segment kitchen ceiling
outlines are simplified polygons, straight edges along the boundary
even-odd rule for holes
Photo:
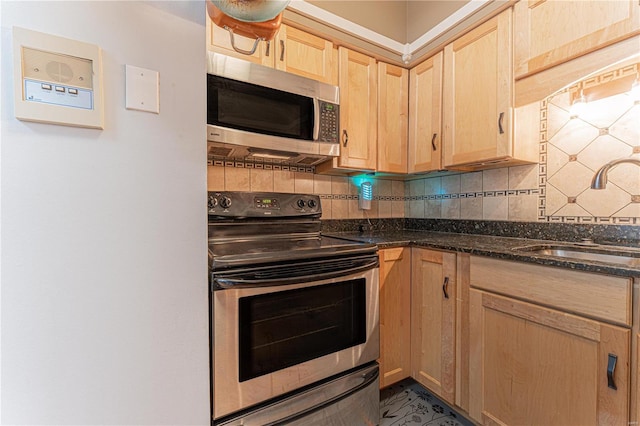
[[[386,1],[334,1],[306,1],[311,4],[368,29],[403,44],[411,43],[453,14],[470,1],[467,0],[418,0],[408,1],[404,0]]]

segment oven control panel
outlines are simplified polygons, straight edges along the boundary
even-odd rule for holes
[[[319,196],[310,194],[271,193],[257,192],[243,192],[227,191],[223,192],[208,192],[208,215],[226,218],[270,217],[301,217],[308,216],[321,217],[321,204]]]
[[[274,197],[254,197],[254,208],[259,209],[280,210],[280,203],[278,198]]]

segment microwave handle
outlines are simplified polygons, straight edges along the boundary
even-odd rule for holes
[[[318,141],[319,137],[320,127],[320,107],[318,98],[313,97],[314,118],[313,137],[313,141]]]

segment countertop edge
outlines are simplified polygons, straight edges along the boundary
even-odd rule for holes
[[[373,243],[377,245],[379,249],[385,249],[399,247],[418,247],[465,253],[505,260],[517,261],[580,271],[636,278],[640,277],[640,268],[626,267],[626,266],[586,260],[569,259],[546,255],[539,255],[522,251],[516,251],[515,248],[519,247],[542,244],[570,244],[570,242],[525,239],[509,237],[502,237],[482,235],[449,233],[432,231],[412,231],[407,230],[388,233],[326,233],[325,235],[362,242]]]

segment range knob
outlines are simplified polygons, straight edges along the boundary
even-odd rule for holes
[[[218,203],[218,199],[211,196],[208,200],[208,207],[209,209],[213,209],[213,208],[217,207]]]
[[[226,209],[230,207],[232,203],[231,199],[227,196],[223,196],[220,200],[219,203],[222,208]]]
[[[303,199],[299,199],[296,204],[297,204],[298,207],[302,209],[303,208],[305,207],[305,201]]]
[[[316,208],[317,204],[315,200],[314,199],[310,199],[308,202],[308,204],[309,208],[313,209]]]

